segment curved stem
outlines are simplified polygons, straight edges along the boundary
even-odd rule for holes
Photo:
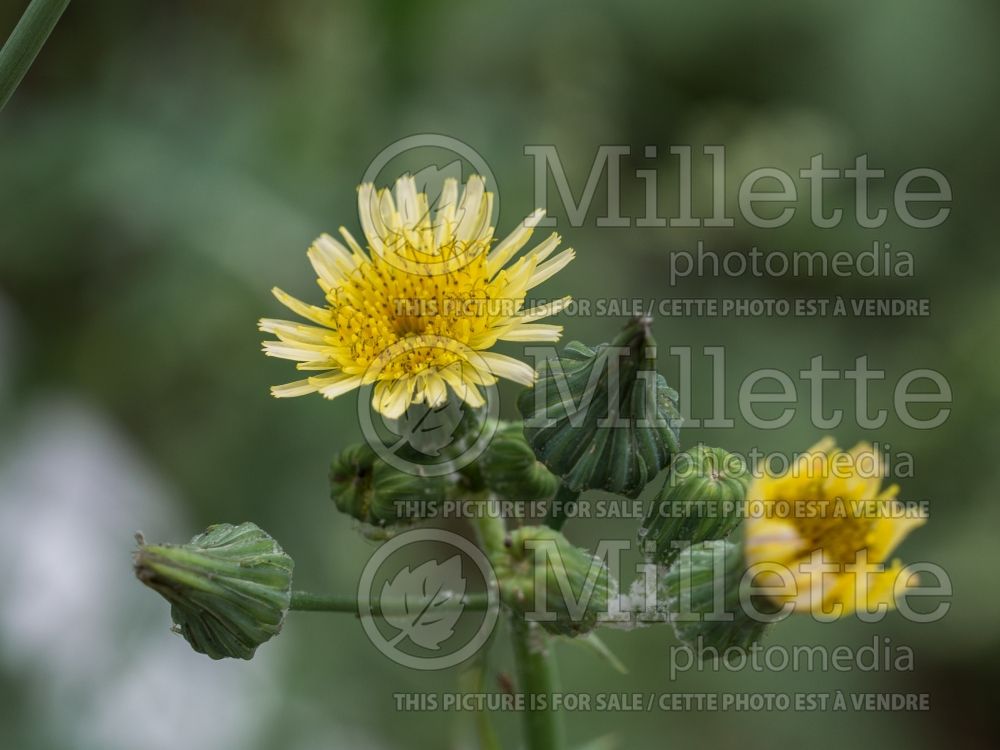
[[[528,750],[561,750],[566,744],[561,720],[552,707],[553,694],[559,690],[556,663],[545,635],[537,625],[526,621],[519,615],[513,614],[510,621],[514,651],[520,690],[525,697],[525,739]]]
[[[564,484],[560,484],[555,496],[550,503],[545,522],[546,525],[555,530],[560,530],[567,519],[568,512],[573,506],[581,493],[571,490]]]
[[[290,609],[300,611],[344,612],[345,613],[360,614],[357,596],[318,594],[302,591],[292,591]],[[460,608],[464,611],[480,611],[488,608],[489,599],[486,593],[458,597],[440,604],[441,608]],[[370,603],[371,614],[379,615],[385,612],[405,612],[414,607],[414,602],[404,603],[402,599]]]
[[[5,106],[28,70],[69,3],[69,0],[32,0],[19,22],[0,51],[0,111]]]
[[[489,495],[480,502],[480,506],[476,515],[476,526],[480,539],[481,546],[490,561],[494,563],[506,553],[506,525],[502,515],[499,501],[494,495]]]

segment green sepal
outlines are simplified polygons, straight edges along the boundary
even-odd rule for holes
[[[135,572],[139,580],[162,595],[171,605],[171,615],[177,631],[189,642],[193,649],[214,659],[231,658],[251,659],[258,647],[278,633],[290,604],[293,562],[274,539],[254,524],[249,522],[236,526],[228,524],[213,525],[184,545],[146,545],[142,541],[134,556]]]
[[[544,584],[543,608],[537,612],[554,613],[555,620],[537,620],[540,626],[551,633],[568,636],[577,636],[591,631],[597,625],[597,616],[608,611],[608,600],[614,595],[605,562],[583,549],[571,544],[561,533],[546,526],[526,526],[513,530],[505,541],[505,554],[494,561],[495,573],[499,582],[502,602],[520,615],[536,612],[536,578]],[[544,570],[536,571],[536,565],[544,565]],[[574,602],[567,599],[566,586]]]
[[[559,479],[538,460],[525,438],[521,422],[501,422],[487,449],[477,463],[486,486],[505,499],[520,501],[542,500],[551,497],[559,486]]]
[[[579,342],[569,342],[558,358],[550,362],[534,386],[521,393],[517,405],[525,421],[524,433],[537,458],[574,493],[597,488],[633,498],[667,465],[679,447],[679,431],[682,419],[677,408],[677,394],[655,370],[655,344],[647,317],[631,320],[610,344],[590,348]]]
[[[434,514],[446,495],[447,482],[445,478],[416,476],[399,470],[383,461],[367,444],[361,443],[344,448],[331,462],[330,475],[330,490],[331,498],[339,510],[369,526],[369,532],[374,535],[390,533],[393,527],[408,524]]]
[[[747,649],[761,638],[777,607],[761,597],[754,597],[750,612],[741,603],[741,587],[747,585],[744,576],[747,568],[741,544],[723,540],[714,540],[690,546],[682,550],[657,587],[658,607],[665,608],[677,636],[682,642],[698,651],[705,646],[721,651],[732,647]]]
[[[743,458],[720,449],[699,445],[675,456],[663,486],[651,503],[649,511],[639,530],[639,542],[647,548],[653,543],[652,559],[659,564],[669,565],[676,559],[682,548],[686,545],[725,537],[737,527],[744,516],[745,495],[750,476]]]
[[[496,420],[489,417],[487,406],[469,407],[450,391],[447,400],[438,407],[428,407],[426,403],[413,403],[399,418],[387,420],[386,428],[390,434],[368,435],[368,441],[381,440],[383,447],[393,453],[398,462],[412,468],[413,474],[442,476],[465,468],[460,459],[470,451],[478,451],[477,444],[488,440],[491,434],[490,429],[496,426]]]

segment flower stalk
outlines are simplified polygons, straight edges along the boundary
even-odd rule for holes
[[[292,591],[289,610],[299,611],[326,612],[360,614],[358,598],[351,595],[319,594],[303,591]],[[487,609],[489,605],[489,596],[485,593],[457,597],[437,605],[440,608],[459,608],[465,611],[479,611]],[[402,601],[383,600],[385,601],[371,601],[368,611],[377,616],[387,612],[405,612],[408,606]],[[411,602],[410,607],[415,606]]]
[[[562,723],[552,706],[552,695],[559,690],[556,662],[546,635],[536,624],[528,622],[519,614],[513,613],[510,619],[515,660],[520,689],[525,697],[526,704],[524,732],[527,750],[560,750],[565,747],[565,737]]]

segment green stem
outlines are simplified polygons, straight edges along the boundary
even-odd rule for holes
[[[0,112],[4,107],[25,75],[69,3],[69,0],[32,0],[0,52]]]
[[[525,697],[525,739],[528,750],[561,750],[566,744],[561,720],[552,707],[553,694],[558,691],[558,674],[554,656],[544,634],[536,624],[525,621],[519,614],[512,614],[511,621],[512,639],[520,690]]]
[[[495,566],[503,562],[503,558],[507,555],[507,524],[501,512],[500,502],[495,495],[490,494],[478,501],[476,516],[476,530],[479,534],[479,545],[491,563]],[[500,744],[487,711],[479,711],[476,717],[476,728],[479,735],[479,750],[499,750]],[[481,677],[485,679],[486,660],[485,652],[480,655],[481,661],[480,667],[483,671]],[[494,578],[488,585],[499,586],[499,582]],[[480,692],[484,692],[485,684],[480,687]]]
[[[545,521],[546,525],[555,530],[560,530],[567,519],[568,512],[573,506],[581,493],[571,490],[564,484],[560,484],[558,491],[549,506]]]
[[[513,646],[521,690],[527,702],[524,714],[524,730],[528,750],[562,750],[565,744],[561,720],[551,708],[552,694],[558,689],[557,668],[553,656],[547,647],[545,634],[536,624],[527,622],[520,615],[513,613],[510,620]],[[477,525],[483,549],[494,564],[506,555],[506,525],[500,513],[500,501],[492,495],[484,500],[477,517]]]
[[[481,501],[476,514],[476,525],[479,533],[481,545],[489,560],[495,564],[497,559],[506,554],[506,525],[501,513],[500,501],[494,496],[490,495]]]
[[[341,612],[359,614],[359,605],[357,596],[316,594],[303,591],[292,591],[290,610],[308,611]],[[489,598],[485,592],[461,597],[441,604],[441,608],[460,607],[465,611],[480,611],[488,608]],[[402,600],[396,601],[391,600],[380,602],[372,602],[370,606],[372,614],[379,615],[385,612],[405,612],[414,606],[413,601],[406,605]]]

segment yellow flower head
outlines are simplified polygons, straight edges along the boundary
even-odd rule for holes
[[[344,244],[324,233],[307,251],[326,301],[322,307],[306,304],[275,288],[276,298],[309,323],[262,319],[259,328],[279,339],[262,344],[267,355],[297,361],[297,369],[319,373],[272,389],[273,396],[288,397],[317,392],[330,399],[365,384],[374,384],[372,407],[388,417],[400,417],[413,402],[438,407],[446,401],[449,389],[473,407],[485,403],[478,387],[495,384],[497,375],[529,386],[536,376],[531,365],[488,350],[501,340],[518,342],[557,341],[563,327],[535,322],[563,310],[570,297],[525,309],[526,292],[564,268],[575,257],[572,248],[553,254],[561,239],[555,233],[513,262],[513,258],[527,244],[545,211],[536,210],[503,241],[495,243],[491,215],[493,199],[480,176],[471,176],[461,194],[456,180],[446,180],[433,213],[426,194],[417,192],[414,177],[403,176],[395,184],[395,194],[367,183],[358,189],[360,222],[368,245],[366,251],[344,227],[339,228]]]
[[[758,585],[776,585],[781,591],[774,600],[794,603],[796,611],[846,615],[862,605],[873,611],[880,603],[894,608],[897,579],[903,569],[898,559],[885,566],[890,554],[911,531],[927,519],[908,510],[897,500],[898,486],[881,487],[884,470],[881,459],[870,444],[860,443],[849,452],[840,451],[832,438],[825,438],[800,457],[786,472],[776,475],[765,473],[753,481],[748,491],[745,552],[749,566],[761,564],[762,578],[757,579]],[[778,582],[778,576],[765,570],[779,565],[794,578],[794,586]],[[810,567],[810,562],[823,564],[823,570]],[[859,567],[867,563],[869,571]]]

